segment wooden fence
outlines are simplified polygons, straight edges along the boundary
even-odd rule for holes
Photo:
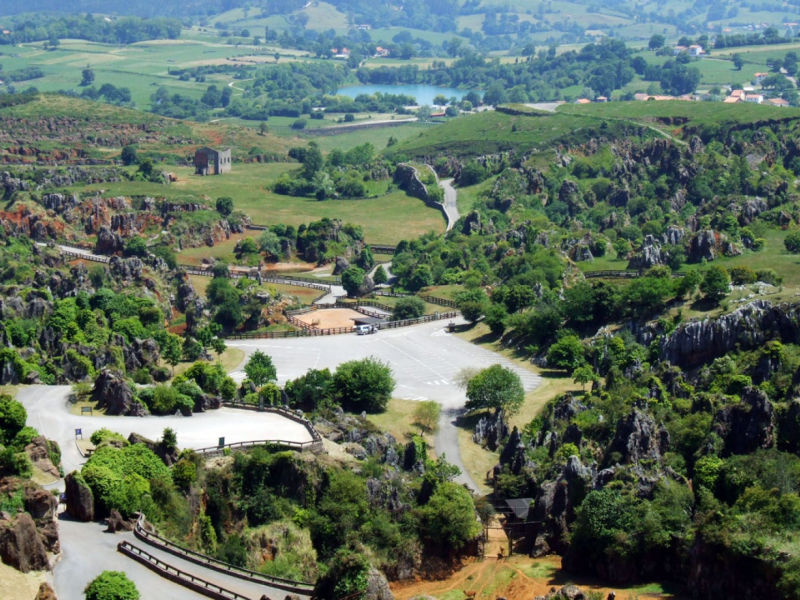
[[[445,299],[429,295],[418,295],[419,298],[429,303],[452,308],[456,308],[456,302],[453,300]],[[397,297],[413,297],[412,295],[392,292],[377,291],[372,293],[374,296]]]
[[[117,546],[118,551],[149,568],[161,576],[198,593],[217,600],[250,600],[250,599],[186,572],[166,563],[130,542],[122,541]]]
[[[139,539],[150,545],[188,561],[216,571],[254,583],[272,587],[291,592],[306,595],[313,594],[314,584],[277,577],[269,576],[236,566],[181,546],[145,529],[143,515],[140,515],[134,529],[134,535]]]
[[[61,254],[65,256],[95,262],[106,264],[110,263],[110,257],[103,256],[92,254],[86,254],[69,250],[62,248],[58,248]]]
[[[370,244],[369,247],[373,253],[387,254],[394,254],[396,250],[395,246],[375,244]]]

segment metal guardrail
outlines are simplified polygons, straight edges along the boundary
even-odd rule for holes
[[[179,569],[161,560],[130,542],[122,541],[117,546],[117,550],[121,553],[151,569],[161,576],[201,594],[219,600],[252,600],[246,597]]]
[[[314,584],[278,577],[269,576],[233,565],[220,560],[184,547],[177,544],[144,528],[144,516],[140,514],[134,529],[134,535],[139,539],[159,549],[204,567],[254,583],[273,587],[294,593],[311,594],[315,588]]]

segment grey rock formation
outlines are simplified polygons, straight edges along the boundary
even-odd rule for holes
[[[65,479],[65,490],[67,513],[73,518],[79,521],[87,522],[94,520],[94,503],[93,494],[91,490],[75,471],[67,475]]]
[[[96,254],[109,255],[121,252],[124,248],[124,242],[121,236],[117,233],[113,232],[106,226],[102,226],[98,232],[94,251]]]
[[[774,442],[775,416],[773,406],[766,394],[760,389],[753,387],[748,387],[741,393],[741,403],[724,407],[715,414],[712,430],[724,441],[723,455],[751,453],[760,448],[771,448]]]
[[[482,416],[475,425],[475,429],[472,437],[474,442],[493,451],[497,449],[499,445],[509,434],[508,425],[503,411],[499,410],[492,413]]]
[[[115,277],[124,280],[137,280],[141,278],[144,265],[141,259],[137,257],[123,258],[113,256],[109,263],[109,272]]]
[[[0,560],[24,573],[34,570],[50,569],[47,554],[47,550],[37,530],[35,522],[29,514],[22,512],[13,517],[4,512],[0,518]]]
[[[621,464],[634,464],[644,460],[652,460],[660,462],[664,453],[669,449],[669,435],[663,425],[657,425],[651,415],[635,408],[631,413],[621,419],[618,423],[615,436],[608,449],[606,455],[619,454]]]
[[[91,398],[97,403],[97,408],[106,408],[106,414],[112,415],[135,416],[143,416],[147,414],[147,409],[134,398],[133,391],[120,374],[110,369],[103,369],[96,379]]]
[[[665,264],[667,258],[665,254],[661,249],[661,245],[653,235],[647,235],[644,239],[640,250],[631,257],[626,268],[637,270],[644,270],[654,266]]]
[[[688,262],[693,263],[697,263],[703,260],[711,261],[715,259],[717,251],[717,241],[714,232],[710,230],[704,230],[697,233],[690,241],[688,251]]]

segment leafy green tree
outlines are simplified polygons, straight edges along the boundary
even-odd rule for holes
[[[2,394],[0,397],[0,442],[6,444],[10,443],[24,426],[27,418],[26,410],[22,404],[7,394]]]
[[[463,486],[448,481],[439,484],[427,503],[419,509],[420,533],[424,539],[446,551],[459,550],[478,535],[481,530],[480,524],[476,518],[475,507],[472,496]]]
[[[132,165],[136,163],[138,159],[137,152],[135,147],[131,145],[126,145],[121,152],[121,160],[124,165],[128,166]]]
[[[661,34],[653,34],[650,39],[647,47],[651,50],[657,50],[663,47],[665,43],[665,37]]]
[[[363,269],[355,266],[351,266],[342,273],[342,285],[349,296],[353,297],[358,295],[360,289],[364,281],[365,273]]]
[[[503,304],[491,303],[486,311],[484,322],[488,325],[491,331],[495,335],[500,335],[504,332],[506,325],[506,320],[508,317],[508,312]]]
[[[734,53],[731,58],[734,66],[737,71],[741,71],[742,68],[744,64],[744,60],[742,56],[738,53]]]
[[[458,310],[460,310],[465,319],[473,323],[482,317],[487,310],[489,305],[489,299],[485,292],[479,288],[466,290],[456,295],[455,299]]]
[[[86,600],[139,600],[140,595],[134,583],[128,578],[124,572],[116,571],[104,571],[88,584],[84,591]]]
[[[385,409],[392,392],[395,386],[395,382],[389,365],[373,357],[346,362],[339,365],[333,377],[332,388],[334,399],[345,408],[354,412],[365,411],[371,413],[381,412]]]
[[[441,407],[436,401],[420,401],[415,408],[413,414],[414,423],[424,431],[429,432],[433,432],[437,429],[439,417],[441,413]]]
[[[433,284],[433,277],[429,266],[425,264],[421,264],[414,269],[406,284],[406,286],[409,290],[414,292]]]
[[[310,142],[307,148],[302,162],[303,164],[303,169],[302,173],[304,178],[310,180],[314,177],[315,174],[323,168],[324,164],[324,160],[318,145],[314,142]]]
[[[321,370],[311,369],[301,376],[286,383],[284,390],[290,407],[299,409],[309,412],[314,410],[331,398],[332,391],[333,376],[327,368]]]
[[[126,245],[124,255],[129,256],[146,257],[148,253],[146,242],[141,236],[133,236],[128,241]]]
[[[160,342],[161,357],[172,367],[173,376],[175,366],[180,362],[183,353],[182,342],[181,338],[175,334],[167,333]]]
[[[270,356],[260,351],[256,351],[251,356],[244,369],[247,376],[258,388],[266,383],[277,379],[277,373]]]
[[[790,232],[785,238],[784,241],[784,245],[786,249],[790,252],[794,254],[800,253],[800,230]]]
[[[572,376],[575,382],[580,384],[584,390],[587,383],[597,381],[597,376],[589,365],[584,365],[576,368],[573,372]]]
[[[89,86],[94,82],[95,78],[95,74],[92,68],[88,66],[82,70],[82,78],[79,86],[85,87]]]
[[[225,196],[227,197],[220,197],[216,199],[215,207],[217,212],[224,217],[229,216],[233,212],[234,206],[233,198]]]
[[[398,299],[393,310],[392,315],[392,320],[399,320],[412,319],[420,317],[425,313],[425,303],[419,298],[411,296]]]
[[[521,407],[524,400],[524,390],[520,378],[515,372],[500,365],[495,364],[477,373],[466,381],[466,394],[468,399],[465,406],[468,411],[484,409],[501,409],[510,414],[516,412]]]
[[[708,300],[712,302],[717,303],[728,294],[730,282],[730,278],[727,271],[722,267],[717,265],[713,265],[706,270],[700,285],[700,289]]]
[[[572,372],[585,362],[584,355],[584,349],[579,338],[575,335],[566,335],[550,346],[547,355],[547,363],[549,367],[560,369]]]
[[[388,279],[388,277],[383,265],[379,265],[375,271],[373,278],[373,280],[376,285],[380,285],[386,283]]]

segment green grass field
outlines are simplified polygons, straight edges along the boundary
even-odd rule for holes
[[[182,199],[198,197],[209,206],[213,206],[215,199],[227,195],[234,199],[235,208],[250,216],[254,223],[268,225],[283,223],[298,226],[324,217],[335,218],[362,226],[366,240],[370,243],[396,244],[402,239],[411,239],[429,231],[444,232],[445,224],[440,212],[426,206],[422,201],[395,189],[376,198],[319,201],[315,199],[284,196],[269,191],[268,187],[281,173],[298,168],[297,163],[280,163],[252,164],[234,164],[232,174],[216,177],[195,176],[190,167],[177,167],[173,169],[179,181],[169,186],[147,182],[129,182],[97,184],[73,188],[85,194],[104,190],[104,195],[146,196]]]

